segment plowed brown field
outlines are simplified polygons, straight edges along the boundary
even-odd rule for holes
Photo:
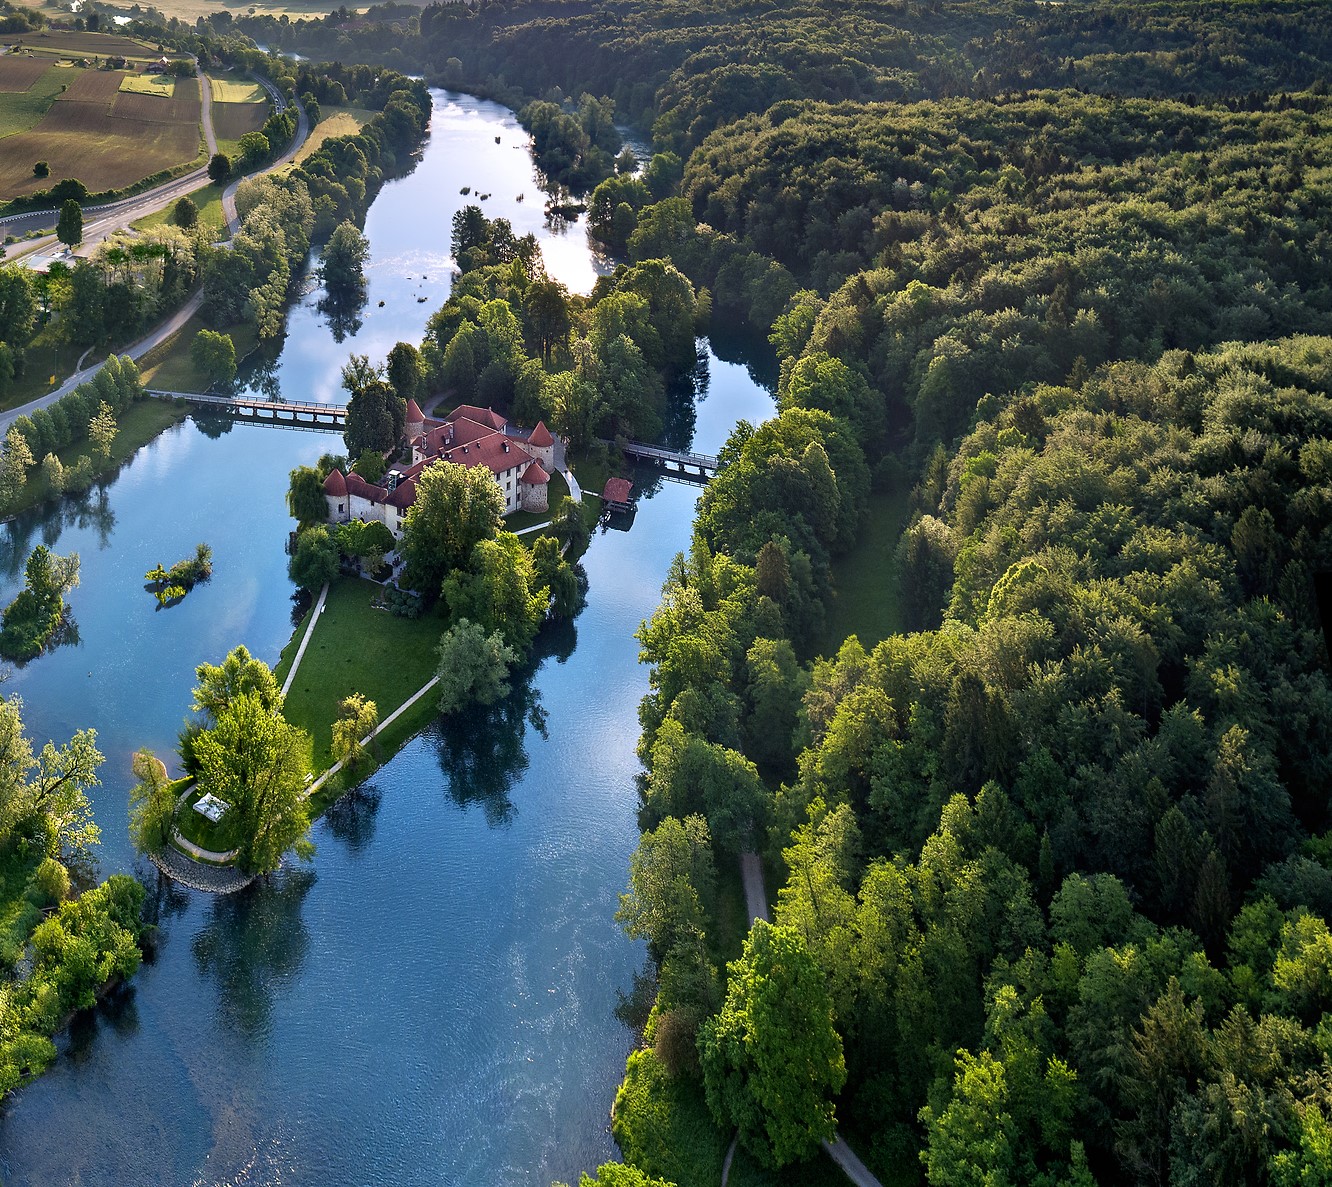
[[[58,103],[69,102],[100,102],[108,105],[119,92],[121,80],[126,72],[94,69],[71,71],[73,75],[66,91],[59,96]]]
[[[112,118],[123,120],[136,120],[155,123],[198,123],[201,117],[201,105],[199,99],[177,98],[172,99],[130,92],[120,92],[111,107]]]
[[[175,99],[118,91],[122,72],[89,70],[77,72],[67,89],[33,128],[0,140],[0,201],[47,187],[64,178],[78,178],[94,193],[124,187],[154,173],[195,159],[199,151],[200,102],[197,98]],[[40,159],[49,162],[50,178],[38,179],[32,176],[33,164]]]
[[[221,140],[237,140],[248,132],[260,130],[268,115],[268,105],[264,103],[219,103],[215,101],[212,107],[212,117],[216,135]]]
[[[26,91],[51,65],[50,59],[18,57],[11,54],[0,56],[0,92],[10,93]]]
[[[46,30],[38,33],[28,32],[20,36],[10,35],[11,39],[21,43],[24,47],[78,57],[105,57],[119,56],[152,59],[158,57],[157,52],[144,44],[119,35],[70,31],[54,31]]]

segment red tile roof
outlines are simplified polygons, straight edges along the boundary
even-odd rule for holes
[[[404,511],[414,503],[416,492],[416,481],[409,477],[399,481],[397,487],[387,494],[386,503]]]
[[[335,468],[329,472],[323,483],[323,490],[329,495],[340,498],[347,494],[347,486],[344,478],[340,471]]]
[[[550,480],[550,476],[537,461],[533,461],[520,478],[520,483],[534,486],[547,484]]]
[[[348,493],[377,503],[386,501],[388,493],[386,488],[369,482],[353,471],[345,476],[346,489]]]
[[[405,420],[407,424],[415,424],[424,422],[424,415],[417,402],[413,399],[409,399],[407,403]]]
[[[541,448],[545,448],[554,444],[554,438],[544,424],[544,421],[539,421],[532,431],[529,440],[532,445]]]
[[[489,408],[483,409],[476,406],[462,405],[454,409],[446,421],[452,422],[462,419],[468,419],[480,424],[489,426],[493,430],[502,431],[506,426],[507,422],[505,417]]]
[[[632,484],[629,480],[621,478],[609,478],[605,485],[602,496],[604,502],[625,503],[629,501],[632,490]]]
[[[520,445],[497,433],[475,442],[447,449],[439,455],[445,460],[471,468],[484,465],[495,475],[515,467],[528,465],[534,460]]]

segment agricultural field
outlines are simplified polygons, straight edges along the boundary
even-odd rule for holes
[[[50,67],[50,63],[42,59],[7,54],[0,57],[0,93],[15,93],[28,91],[33,85]]]
[[[0,60],[0,157],[4,154],[3,138],[27,131],[36,125],[46,113],[61,91],[75,77],[73,68],[60,67],[38,60],[16,58],[5,54]],[[30,68],[34,64],[41,68],[34,74]]]
[[[224,76],[210,76],[213,102],[217,103],[236,104],[266,104],[269,96],[262,86],[250,79],[222,75]]]
[[[177,79],[169,75],[145,74],[130,73],[121,78],[120,92],[143,94],[167,98],[176,97]]]
[[[232,146],[249,131],[260,131],[269,114],[269,105],[258,103],[219,103],[215,101],[212,110],[213,125],[220,149],[223,145]]]
[[[0,141],[0,201],[44,188],[66,178],[78,178],[94,193],[128,186],[153,173],[195,160],[200,152],[200,104],[198,84],[184,81],[175,88],[177,97],[121,89],[125,79],[137,76],[127,72],[53,67],[22,95],[0,94],[0,128],[12,128]],[[33,92],[46,86],[53,71],[58,84],[54,93],[46,90],[44,114],[31,118],[37,102]],[[33,175],[33,164],[40,159],[49,162],[50,176],[41,180]],[[26,107],[16,101],[27,99]]]
[[[116,34],[63,30],[44,30],[39,32],[26,32],[15,41],[25,49],[41,54],[81,58],[103,58],[117,56],[144,61],[155,59],[159,51],[145,43]]]
[[[356,108],[321,106],[321,120],[302,145],[294,159],[294,164],[300,164],[315,152],[326,140],[340,136],[354,136],[374,116],[374,112]]]

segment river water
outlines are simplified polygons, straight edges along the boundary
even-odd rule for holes
[[[6,1184],[550,1184],[615,1156],[607,1115],[632,1036],[613,1013],[645,957],[612,920],[636,840],[637,704],[648,686],[632,633],[653,608],[671,556],[687,546],[697,489],[662,483],[641,505],[631,531],[597,534],[584,561],[590,581],[589,604],[573,625],[544,639],[545,658],[507,704],[459,723],[433,725],[315,825],[316,859],[235,896],[220,899],[149,880],[162,943],[128,989],[73,1027],[52,1070],[0,1107],[0,1176]],[[0,542],[0,601],[13,597],[27,553],[38,541],[82,555],[82,585],[69,596],[81,639],[14,673],[4,691],[24,697],[26,725],[39,743],[92,725],[107,759],[92,798],[103,833],[102,872],[136,868],[125,831],[130,754],[144,744],[168,756],[189,702],[194,666],[242,642],[271,663],[290,634],[292,589],[284,570],[286,472],[341,442],[322,434],[241,425],[223,433],[188,422],[161,435],[83,506],[47,509],[5,526]],[[431,140],[416,171],[386,185],[368,216],[370,301],[359,333],[336,343],[311,294],[292,311],[283,352],[269,371],[289,399],[341,399],[336,373],[352,351],[380,359],[395,340],[418,341],[427,316],[446,297],[449,220],[465,184],[492,196],[482,207],[540,235],[550,270],[576,290],[590,289],[598,267],[577,224],[557,234],[544,227],[531,162],[512,113],[491,103],[436,91]],[[737,419],[769,416],[773,401],[742,367],[709,355],[693,441],[714,453]],[[187,556],[200,539],[215,549],[215,578],[162,612],[142,587],[146,569]]]

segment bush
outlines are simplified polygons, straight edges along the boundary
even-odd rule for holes
[[[42,906],[59,904],[69,897],[71,886],[70,876],[66,868],[56,858],[48,857],[39,864],[33,875],[31,883],[32,887],[39,897]]]

